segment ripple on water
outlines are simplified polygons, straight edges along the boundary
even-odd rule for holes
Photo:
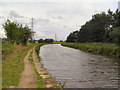
[[[41,47],[40,51],[40,55],[43,61],[41,62],[45,65],[44,66],[48,71],[58,82],[59,83],[63,84],[66,81],[65,87],[68,88],[117,88],[118,86],[118,64],[116,61],[115,63],[111,61],[115,61],[111,58],[108,58],[104,56],[87,53],[86,53],[82,51],[70,48],[64,47],[58,44],[54,44],[56,45],[45,45]]]

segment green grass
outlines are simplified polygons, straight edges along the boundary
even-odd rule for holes
[[[99,54],[108,55],[115,56],[116,57],[120,57],[120,46],[114,45],[116,44],[104,43],[61,43],[61,45],[73,48],[78,49],[85,51]]]
[[[28,58],[28,59],[31,64],[34,63],[32,53],[33,55],[33,49],[30,53],[29,57]]]
[[[50,73],[45,73],[42,75],[48,75]]]
[[[45,44],[37,44],[37,47],[36,45],[35,50],[37,54],[37,56],[40,62],[41,62],[41,60],[39,55],[40,47],[43,45],[47,45]],[[42,86],[41,86],[43,82],[42,83],[42,79],[38,73],[36,69],[35,70],[36,74],[37,73],[38,80],[39,78],[38,84],[38,88],[46,88]],[[53,86],[52,88],[59,88],[61,86],[59,85],[55,85],[57,86]],[[51,77],[49,77],[45,79],[52,79],[53,81],[57,81],[53,78]],[[44,75],[50,74],[48,73],[44,73]],[[42,63],[42,67],[46,70],[43,65]],[[45,70],[40,70],[43,71]],[[48,43],[47,42],[47,44],[48,44]]]
[[[35,71],[37,75],[37,88],[46,88],[43,81],[42,77],[38,74],[37,70],[35,68]]]
[[[2,65],[2,88],[6,88],[10,86],[18,86],[19,81],[21,76],[22,71],[23,73],[24,67],[24,62],[23,60],[28,51],[35,45],[32,45],[30,44],[26,47],[21,46],[21,48],[19,48],[15,47],[11,47],[12,45],[9,44],[9,45],[4,46],[3,50],[7,52],[8,53],[8,51],[6,51],[6,50],[7,46],[9,49],[8,49],[9,51],[9,55],[7,56],[10,56],[4,59],[6,60],[3,60]],[[14,48],[15,48],[15,51],[17,51],[12,54],[10,53],[13,49],[14,52]],[[4,54],[5,56],[7,55],[5,54]],[[10,48],[9,46],[10,45]]]
[[[46,88],[43,82],[43,81],[42,77],[38,74],[37,70],[35,68],[35,71],[37,75],[37,82],[38,88]],[[37,44],[37,46],[35,48],[36,54],[37,52],[37,57],[40,63],[41,59],[39,55],[40,47],[45,44]]]
[[[3,60],[8,57],[5,56],[9,54],[11,53],[13,53],[11,52],[15,49],[14,45],[13,45],[9,42],[8,41],[4,41],[3,43],[2,41],[2,58]]]
[[[37,57],[40,63],[41,59],[39,55],[40,47],[45,44],[37,44],[37,46],[35,48],[36,54],[37,52]]]
[[[29,56],[28,59],[31,64],[33,64],[34,69],[37,76],[37,88],[47,88],[45,86],[42,78],[38,73],[35,67],[35,66],[32,54],[33,54],[33,51],[31,51]]]

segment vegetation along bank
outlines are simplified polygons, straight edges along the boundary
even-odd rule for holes
[[[66,46],[79,49],[85,51],[95,53],[101,54],[110,55],[118,57],[120,57],[120,11],[118,9],[114,12],[109,9],[107,13],[103,12],[99,13],[93,15],[91,20],[87,21],[79,30],[76,30],[68,35],[67,38],[66,42],[69,42],[67,43],[62,43],[63,46]]]
[[[116,57],[120,57],[120,46],[115,45],[115,44],[101,43],[61,43],[61,45],[73,48],[85,51],[99,54],[107,55],[111,55]]]

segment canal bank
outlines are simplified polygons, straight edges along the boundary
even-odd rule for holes
[[[36,75],[37,73],[37,79],[38,77],[39,81],[37,81],[38,87],[39,88],[62,88],[60,84],[56,82],[56,80],[52,77],[51,76],[49,72],[47,72],[47,71],[41,62],[41,59],[39,55],[40,49],[40,47],[44,45],[45,44],[39,44],[34,48],[36,49],[32,51],[32,55],[33,61],[31,62],[33,65],[35,69]],[[43,84],[44,82],[45,87],[43,87],[42,83]]]
[[[120,46],[114,44],[106,43],[68,43],[62,42],[61,45],[64,46],[73,48],[81,50],[88,52],[90,52],[94,54],[98,54],[111,56],[119,58],[120,56]]]

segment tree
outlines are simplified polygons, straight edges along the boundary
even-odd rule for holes
[[[82,43],[87,42],[103,42],[104,40],[104,35],[106,31],[110,26],[111,23],[109,23],[111,18],[111,17],[103,12],[102,13],[93,15],[91,20],[87,22],[86,23],[86,24],[82,26],[78,33],[78,42],[84,42]]]
[[[46,39],[45,38],[44,43],[51,43],[55,40],[51,39]]]
[[[120,27],[120,11],[117,10],[119,9],[117,9],[113,16],[114,16],[114,22],[113,27],[115,28],[116,27]]]
[[[5,28],[5,34],[6,32],[5,36],[6,35],[8,40],[12,43],[14,43],[17,35],[17,32],[16,32],[18,29],[18,24],[15,23],[10,21],[11,20],[7,20],[3,26],[4,30]]]
[[[73,43],[77,41],[78,42],[82,43],[89,42],[112,42],[120,45],[120,11],[117,9],[115,13],[114,13],[109,9],[107,14],[104,12],[93,15],[91,20],[88,21],[82,26],[81,27],[79,30],[80,31],[70,33],[69,36],[68,36],[66,41],[69,42],[73,42]]]
[[[78,35],[78,31],[73,31],[75,32],[71,33],[70,34],[67,38],[66,42],[72,42],[72,43],[77,41]]]
[[[117,44],[120,45],[120,27],[117,27],[113,29],[110,33],[110,38],[112,42]]]
[[[22,45],[26,45],[28,39],[31,38],[32,38],[33,32],[32,33],[31,28],[30,30],[28,26],[26,26],[22,28],[20,27],[19,33],[20,32],[19,38],[22,44]]]
[[[39,39],[38,41],[39,43],[43,43],[45,41],[43,39]]]
[[[16,44],[20,44],[21,42],[22,45],[26,45],[28,39],[32,39],[32,37],[34,34],[35,33],[31,31],[31,29],[26,25],[24,28],[23,26],[16,23],[12,22],[9,20],[7,20],[3,26],[3,27],[5,30],[6,35],[8,40],[9,41],[13,43],[16,42]]]

